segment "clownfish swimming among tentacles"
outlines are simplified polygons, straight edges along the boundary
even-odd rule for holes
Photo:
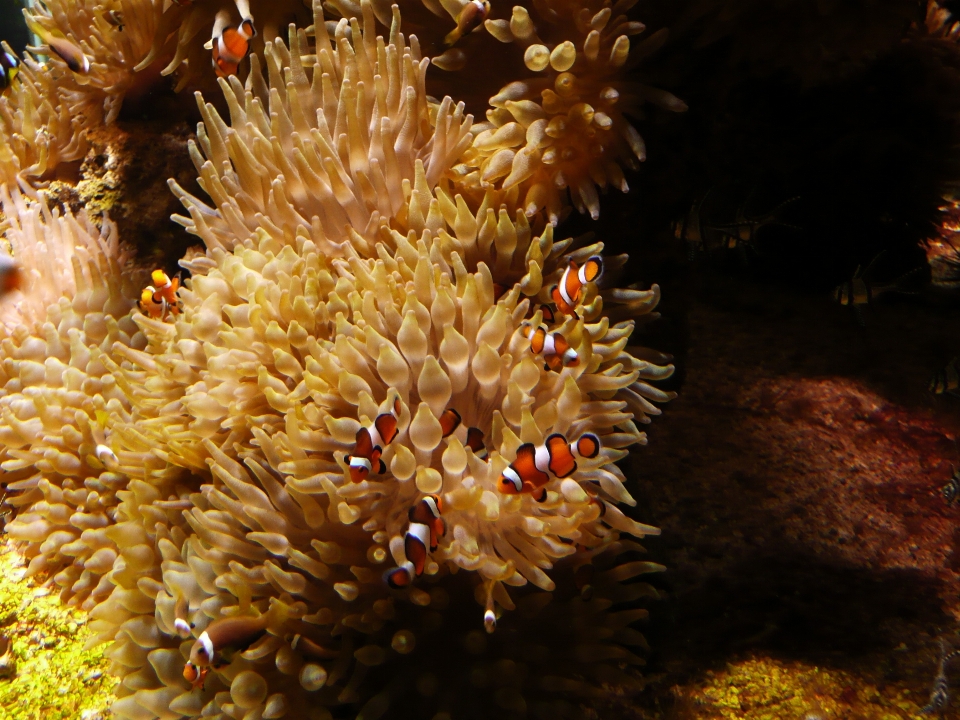
[[[147,286],[142,292],[138,306],[142,313],[154,319],[166,320],[168,313],[179,314],[182,310],[182,304],[177,295],[179,288],[180,279],[178,275],[171,279],[161,269],[153,270],[152,277],[155,286]]]
[[[0,49],[0,92],[3,92],[10,88],[20,69],[20,63],[18,58],[10,52]]]
[[[542,354],[545,362],[545,369],[559,372],[564,367],[571,367],[579,365],[579,358],[577,353],[562,334],[555,332],[550,334],[544,326],[536,328],[531,326],[526,336],[530,343],[530,351],[534,354]]]
[[[214,69],[219,77],[228,77],[237,73],[239,65],[249,52],[251,39],[258,34],[251,18],[244,18],[238,27],[227,26],[217,35],[217,26],[215,25],[212,43],[212,58]]]
[[[0,255],[0,299],[16,290],[21,289],[24,279],[23,273],[19,265],[10,257]]]
[[[579,268],[574,261],[570,261],[569,265],[563,274],[558,285],[551,288],[551,296],[558,310],[564,314],[575,315],[575,309],[581,299],[582,289],[585,284],[595,281],[602,272],[603,265],[601,256],[592,256]]]
[[[271,605],[269,610],[257,617],[247,616],[235,616],[220,618],[212,621],[198,637],[191,648],[189,658],[184,667],[183,677],[192,684],[194,689],[201,688],[210,668],[220,668],[232,662],[234,656],[244,651],[265,635],[269,626],[280,622],[283,611],[279,602]]]
[[[462,7],[456,19],[456,27],[444,37],[444,46],[452,46],[464,36],[478,29],[489,15],[491,7],[489,0],[469,0]]]
[[[355,483],[363,481],[372,472],[382,473],[386,472],[386,467],[381,458],[384,450],[396,436],[398,432],[397,425],[400,412],[400,401],[399,396],[394,400],[392,412],[379,414],[371,425],[362,427],[358,431],[356,435],[356,442],[352,453],[344,457],[349,466],[350,480]]]
[[[599,438],[591,433],[584,434],[574,442],[568,442],[563,435],[556,433],[549,436],[543,445],[536,446],[532,443],[525,443],[518,448],[516,459],[503,471],[498,484],[499,492],[506,494],[530,494],[537,502],[543,502],[546,498],[546,485],[552,476],[561,479],[570,476],[577,468],[576,458],[593,458],[598,455],[601,447]]]
[[[415,577],[421,576],[425,567],[428,553],[436,550],[439,540],[445,533],[445,524],[442,518],[442,501],[439,495],[427,495],[408,511],[409,524],[404,537],[404,554],[406,559],[401,565],[386,572],[383,577],[391,587],[397,589],[408,587]]]
[[[90,62],[79,46],[58,31],[50,31],[37,22],[26,16],[29,29],[50,49],[52,54],[60,58],[72,72],[83,75],[90,71]]]
[[[487,451],[483,441],[485,436],[478,427],[463,427],[461,417],[455,409],[449,407],[439,418],[443,439],[454,434],[464,447],[469,447],[478,458],[483,459],[487,457]]]

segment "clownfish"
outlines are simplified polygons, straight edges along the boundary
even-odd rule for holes
[[[556,320],[555,312],[552,306],[543,303],[540,307],[541,315],[543,322],[549,324],[555,324]]]
[[[0,92],[5,91],[12,86],[13,81],[19,72],[20,61],[16,56],[11,53],[4,50],[0,50]]]
[[[180,285],[180,277],[178,273],[172,280],[168,277],[166,273],[159,269],[152,271],[152,280],[155,286],[155,293],[165,300],[172,311],[176,314],[182,310],[182,305],[177,295]]]
[[[194,625],[187,618],[189,607],[189,601],[185,595],[178,595],[174,611],[175,620],[174,621],[174,630],[179,637],[185,639],[191,635]]]
[[[589,433],[582,435],[577,441],[568,443],[563,435],[556,433],[549,436],[543,445],[535,446],[531,443],[525,443],[518,448],[516,459],[503,472],[498,484],[499,492],[510,495],[528,493],[538,502],[543,502],[546,497],[546,485],[551,476],[563,479],[577,470],[576,458],[595,458],[600,450],[600,440],[596,435]]]
[[[244,651],[266,634],[267,629],[271,616],[276,613],[271,606],[271,610],[257,617],[245,616],[236,616],[217,619],[210,623],[197,639],[191,648],[189,658],[184,667],[183,678],[192,683],[194,688],[201,687],[210,668],[220,668],[230,663],[234,655]]]
[[[476,427],[467,428],[463,426],[461,417],[455,409],[449,407],[439,418],[443,438],[455,435],[465,447],[469,447],[480,460],[487,457],[487,451],[483,441],[484,435],[482,431]]]
[[[564,367],[571,367],[579,364],[579,358],[577,353],[561,333],[548,333],[545,327],[535,328],[531,326],[526,336],[530,343],[530,351],[534,354],[542,354],[545,362],[545,369],[559,371]]]
[[[27,23],[30,29],[50,50],[54,54],[63,60],[71,71],[78,74],[87,74],[91,68],[89,60],[78,46],[59,32],[55,33],[48,30],[38,23],[28,18]]]
[[[21,288],[24,280],[23,273],[18,264],[11,257],[0,255],[0,298],[1,298]]]
[[[257,33],[251,18],[245,18],[237,28],[230,26],[223,29],[219,36],[213,38],[212,51],[212,61],[218,77],[228,77],[237,73],[239,64],[246,56],[249,51],[249,42]]]
[[[384,577],[390,587],[397,589],[409,586],[415,577],[422,575],[426,563],[428,550],[435,551],[438,545],[438,539],[445,534],[445,523],[441,516],[442,510],[442,501],[439,495],[427,495],[410,509],[408,515],[409,523],[404,540],[404,552],[406,560],[399,566],[385,572]]]
[[[602,272],[602,258],[598,256],[591,256],[583,266],[578,267],[574,261],[570,261],[569,265],[564,272],[558,285],[553,287],[551,291],[551,296],[557,308],[565,314],[574,314],[574,309],[580,300],[582,288],[586,283],[595,281]]]
[[[397,425],[400,412],[400,401],[399,396],[395,399],[392,412],[379,414],[370,426],[361,427],[356,434],[356,441],[353,452],[344,458],[349,466],[350,480],[355,483],[362,482],[376,467],[376,472],[381,473],[386,472],[386,467],[381,458],[383,452],[386,447],[398,434]]]
[[[444,45],[449,47],[459,41],[461,37],[470,33],[477,29],[489,15],[491,7],[488,0],[470,0],[463,5],[456,19],[456,27],[444,37]]]

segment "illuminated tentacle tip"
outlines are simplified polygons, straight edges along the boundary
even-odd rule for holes
[[[492,609],[487,609],[484,614],[484,626],[487,633],[491,634],[495,631],[497,622],[496,615]]]

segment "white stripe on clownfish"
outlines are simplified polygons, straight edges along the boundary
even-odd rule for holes
[[[445,533],[445,526],[442,516],[442,501],[438,495],[427,495],[408,510],[409,523],[404,536],[404,561],[384,574],[384,578],[390,586],[397,589],[409,586],[415,577],[422,575],[426,564],[428,552],[436,551],[439,540]]]

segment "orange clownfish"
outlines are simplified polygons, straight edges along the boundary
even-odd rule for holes
[[[427,495],[410,509],[408,515],[409,521],[404,540],[404,552],[406,560],[399,566],[386,572],[384,578],[391,587],[397,589],[409,586],[415,577],[422,575],[426,563],[428,548],[431,552],[436,550],[439,538],[445,534],[445,523],[441,516],[442,510],[442,501],[439,495]]]
[[[480,460],[487,457],[487,451],[483,441],[484,435],[480,429],[475,427],[467,428],[463,426],[461,417],[457,411],[449,407],[439,418],[443,438],[455,435],[465,447],[469,447]]]
[[[563,435],[556,433],[549,436],[543,445],[535,446],[531,443],[525,443],[518,448],[516,459],[503,472],[498,484],[500,492],[506,494],[515,494],[530,493],[537,502],[543,502],[546,497],[546,485],[551,476],[564,479],[577,470],[576,458],[595,458],[600,450],[600,441],[596,435],[589,433],[583,435],[575,442],[568,443]]]
[[[237,28],[228,25],[218,36],[213,38],[212,57],[214,67],[219,78],[237,74],[239,64],[246,56],[249,51],[249,42],[257,33],[251,18],[245,18]]]
[[[579,358],[577,353],[561,333],[548,333],[545,327],[534,328],[531,326],[526,336],[530,341],[530,349],[532,353],[544,355],[545,369],[559,371],[564,367],[571,367],[579,364]]]
[[[158,269],[152,272],[152,280],[155,286],[155,292],[161,299],[165,300],[175,314],[179,313],[183,307],[177,295],[180,285],[180,277],[178,273],[172,280],[162,270]]]
[[[191,648],[189,659],[184,666],[183,677],[196,688],[201,688],[210,668],[220,668],[230,663],[234,654],[244,651],[265,634],[267,628],[269,613],[265,613],[259,617],[237,616],[217,619],[210,623],[197,639]]]
[[[13,259],[8,256],[0,256],[0,298],[5,296],[16,290],[21,289],[24,277],[19,265]]]
[[[394,402],[392,413],[383,413],[377,416],[372,425],[363,427],[357,432],[355,446],[352,454],[346,455],[345,460],[349,466],[350,479],[356,483],[363,481],[376,467],[376,472],[381,473],[386,472],[386,467],[381,458],[383,451],[396,436],[398,432],[397,425],[400,412],[400,400],[398,396]]]
[[[152,318],[163,320],[167,318],[168,313],[176,315],[182,311],[182,304],[177,295],[179,287],[179,275],[171,280],[162,270],[156,269],[152,274],[152,280],[157,286],[147,286],[142,292],[138,304],[140,311]]]
[[[464,4],[457,16],[455,28],[444,37],[444,46],[452,46],[464,36],[479,28],[490,13],[491,6],[488,0],[471,0]]]
[[[558,309],[565,314],[574,314],[574,310],[580,299],[583,284],[597,280],[602,271],[602,258],[598,256],[591,256],[584,265],[578,268],[577,264],[572,260],[564,272],[558,285],[553,287],[551,291],[551,296]]]

